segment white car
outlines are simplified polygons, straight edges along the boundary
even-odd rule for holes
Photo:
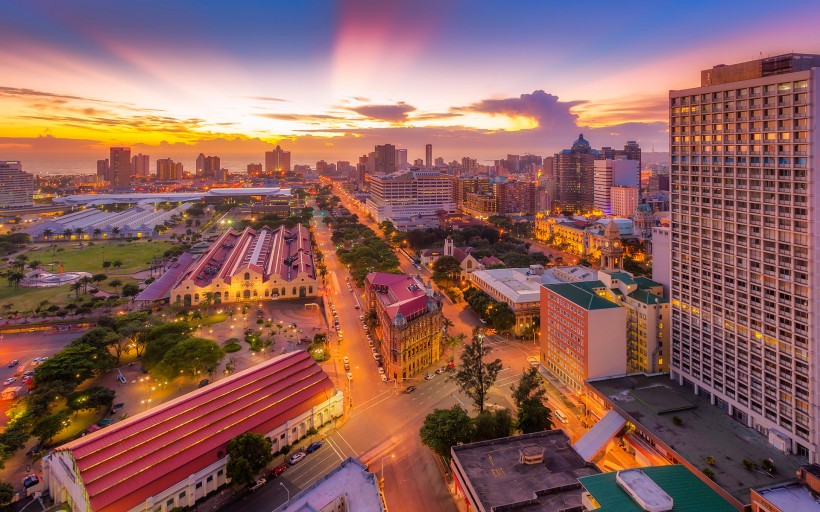
[[[17,378],[13,377],[9,377],[4,381],[4,385],[8,385],[7,386],[15,382]]]
[[[344,364],[349,364],[349,360],[348,356],[344,356],[343,359]]]
[[[364,315],[360,315],[359,318],[360,320],[364,320]]]
[[[351,372],[348,372],[347,375],[348,380],[352,380],[353,378],[353,376]]]
[[[383,382],[388,382],[389,379],[388,378],[385,374],[381,374],[381,378]]]
[[[383,367],[379,367],[378,370],[379,373],[383,375],[385,374],[385,371]]]

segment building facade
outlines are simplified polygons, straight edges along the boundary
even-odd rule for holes
[[[139,177],[148,177],[150,169],[150,155],[144,155],[140,153],[140,154],[133,156],[131,160],[132,166],[132,175]]]
[[[172,303],[187,307],[207,303],[213,304],[297,298],[314,297],[319,293],[309,230],[300,224],[290,230],[283,226],[274,230],[267,227],[256,230],[249,227],[240,233],[230,229],[220,236],[202,256],[183,274],[179,282],[172,288],[170,296]]]
[[[297,442],[312,428],[317,428],[343,414],[343,397],[320,367],[307,352],[297,351],[267,361],[101,430],[61,446],[43,459],[44,480],[55,503],[67,503],[74,512],[166,512],[194,506],[196,502],[229,481],[226,474],[228,442],[237,435],[248,432],[261,434],[271,439],[274,451]]]
[[[569,150],[564,150],[554,156],[553,164],[557,195],[554,199],[553,206],[563,211],[578,212],[587,212],[594,209],[594,161],[600,158],[598,151],[591,149],[589,142],[580,135]]]
[[[131,150],[127,147],[110,147],[109,170],[109,180],[112,186],[116,188],[129,188],[132,176],[131,165]]]
[[[0,197],[0,208],[24,207],[33,205],[34,181],[33,175],[22,170],[22,164],[18,161],[0,161]]]
[[[633,187],[637,190],[640,185],[638,167],[638,162],[625,159],[612,160],[612,159],[593,161],[594,171],[594,209],[604,215],[620,215],[613,212],[614,205],[612,187]],[[631,215],[633,209],[623,216]]]
[[[671,376],[742,423],[768,437],[769,441],[811,461],[818,460],[820,405],[820,351],[817,346],[818,302],[814,292],[820,284],[815,252],[818,224],[815,203],[820,194],[820,180],[813,179],[817,161],[817,109],[820,104],[820,55],[789,54],[701,71],[701,87],[669,92],[672,199],[672,357]]]
[[[375,314],[377,321],[375,338],[388,377],[400,382],[415,375],[440,359],[443,355],[443,344],[441,301],[439,297],[433,293],[431,285],[425,285],[420,279],[405,275],[373,272],[366,277],[366,297],[368,314]]]
[[[396,218],[400,218],[416,216],[431,216],[440,211],[455,213],[455,203],[453,199],[453,182],[451,177],[434,172],[422,171],[415,171],[398,175],[386,176],[372,176],[369,181],[370,193],[366,203],[367,210],[379,222]]]
[[[282,148],[277,145],[275,149],[271,151],[265,152],[265,173],[285,173],[291,171],[291,152],[282,150]]]
[[[611,215],[618,217],[629,217],[634,215],[639,203],[639,191],[638,187],[614,186],[610,188],[611,204]]]

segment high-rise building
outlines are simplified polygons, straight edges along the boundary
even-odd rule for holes
[[[169,158],[165,159],[156,159],[156,178],[163,181],[170,180],[177,180],[182,179],[182,174],[183,168],[181,163],[175,163],[172,159]]]
[[[97,176],[101,178],[105,181],[110,182],[110,164],[109,159],[102,159],[97,161],[97,173],[96,171]]]
[[[196,161],[196,165],[195,169],[196,173],[196,176],[202,176],[204,171],[206,158],[204,154],[200,153],[197,158]]]
[[[607,213],[619,217],[629,217],[634,215],[639,203],[639,189],[636,187],[620,186],[610,187],[611,209]]]
[[[396,149],[396,154],[395,159],[397,168],[405,170],[408,166],[407,153],[407,149],[402,148],[400,149]]]
[[[282,150],[278,144],[275,149],[265,153],[265,173],[285,173],[291,171],[291,152]]]
[[[389,144],[375,146],[375,173],[380,175],[385,174],[391,174],[397,171],[396,158],[396,150],[394,145]]]
[[[586,212],[592,210],[594,206],[594,161],[599,158],[598,151],[591,149],[589,142],[581,134],[570,149],[562,151],[554,156],[554,166],[557,191],[553,204],[563,210],[574,212]]]
[[[33,200],[34,182],[33,175],[22,170],[22,164],[18,161],[0,161],[0,200],[0,208],[33,206]]]
[[[144,155],[140,153],[140,154],[133,156],[131,160],[131,171],[134,176],[141,177],[147,177],[149,174],[150,159],[149,155]]]
[[[218,172],[221,167],[221,161],[220,157],[216,156],[208,156],[204,158],[202,172],[201,176],[207,178],[215,178]]]
[[[594,160],[594,209],[607,215],[614,214],[612,210],[612,187],[633,187],[637,189],[639,185],[639,175],[637,171],[638,162],[624,159],[613,160]],[[634,206],[628,215],[634,211]]]
[[[671,173],[672,191],[671,253],[672,343],[670,376],[738,421],[762,433],[774,445],[817,463],[820,444],[820,350],[818,334],[820,303],[815,293],[820,283],[815,235],[820,225],[815,201],[820,195],[820,180],[815,179],[817,156],[817,107],[820,103],[820,55],[789,54],[737,64],[717,66],[701,72],[701,87],[669,92]]]
[[[262,173],[263,165],[260,163],[250,163],[252,164],[247,164],[247,174],[250,176],[258,176]]]
[[[642,170],[641,162],[642,156],[642,152],[639,144],[635,141],[628,141],[624,146],[623,154],[625,155],[628,160],[638,161],[638,173]]]
[[[111,184],[116,188],[129,188],[132,174],[131,169],[131,161],[130,148],[126,147],[110,147],[110,170],[109,175]]]
[[[425,167],[429,169],[432,168],[433,162],[433,151],[432,144],[427,144],[425,147]]]
[[[428,216],[435,215],[437,211],[455,212],[455,203],[453,199],[453,181],[450,176],[442,175],[434,171],[415,171],[399,175],[371,176],[370,181],[370,196],[367,200],[366,206],[368,210],[379,222],[415,216]]]

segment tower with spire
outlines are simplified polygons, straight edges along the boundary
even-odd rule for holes
[[[601,270],[610,270],[623,269],[623,246],[620,239],[620,233],[618,228],[614,219],[611,219],[604,231],[604,236],[605,240],[603,245],[600,250],[601,252]]]

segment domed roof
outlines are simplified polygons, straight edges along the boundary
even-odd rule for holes
[[[641,202],[638,206],[637,205],[636,212],[640,213],[644,213],[651,214],[653,213],[651,206],[645,202]]]
[[[573,152],[585,152],[590,151],[591,147],[588,141],[584,139],[583,134],[579,134],[579,138],[574,142],[571,148]]]

